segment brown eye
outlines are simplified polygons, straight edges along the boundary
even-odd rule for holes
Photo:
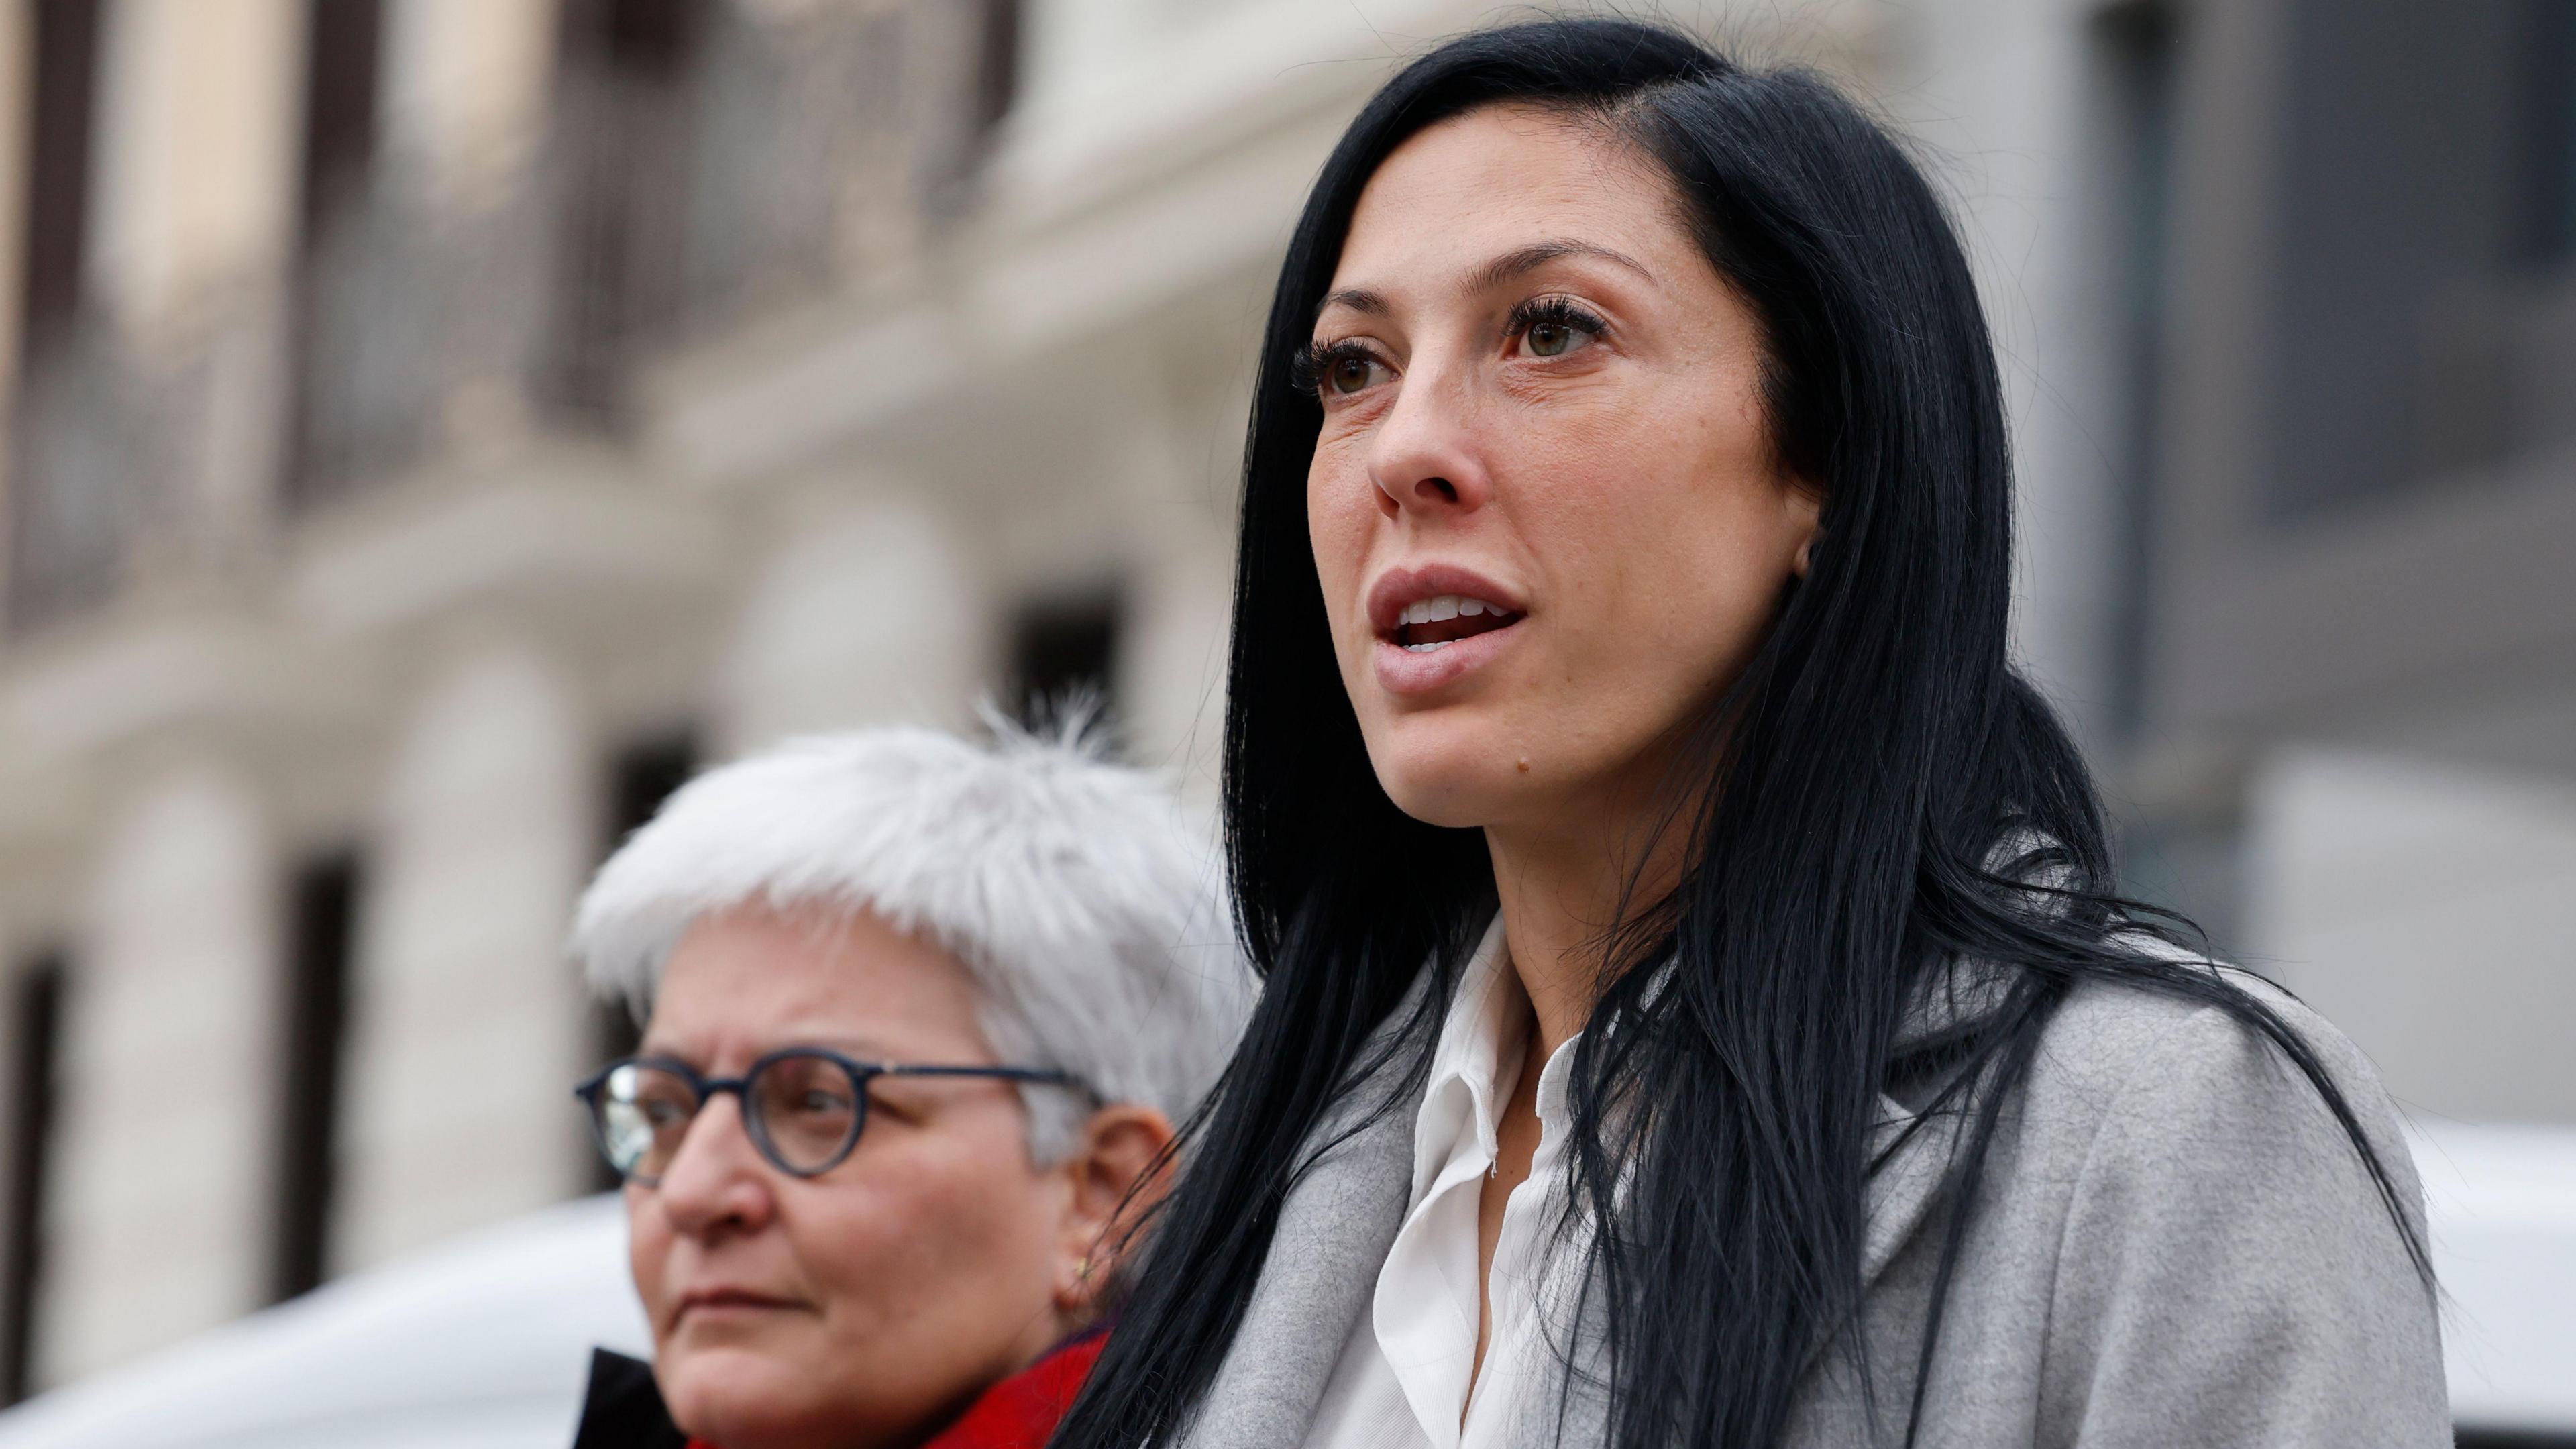
[[[1332,360],[1327,371],[1327,384],[1335,393],[1348,394],[1363,390],[1370,384],[1375,366],[1369,359],[1361,356],[1346,354]]]
[[[1518,357],[1553,360],[1582,351],[1601,338],[1606,328],[1597,316],[1564,298],[1534,300],[1515,308],[1504,331]]]

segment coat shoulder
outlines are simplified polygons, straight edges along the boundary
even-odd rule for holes
[[[1988,1170],[1961,1238],[1919,1443],[1941,1449],[2006,1442],[2135,1447],[2183,1443],[2448,1443],[2435,1303],[2410,1245],[2422,1243],[2421,1194],[2395,1112],[2368,1061],[2346,1037],[2282,990],[2247,973],[2210,968],[2241,995],[2180,995],[2114,981],[2077,987],[2043,1026],[2026,1076],[2004,1105]],[[1871,1295],[1871,1359],[1905,1364],[1919,1348],[1942,1276],[1947,1201],[1904,1244]],[[1805,1443],[1900,1442],[1902,1434],[1845,1430],[1868,1419],[1846,1392],[1817,1394]],[[2369,1149],[2358,1151],[2335,1097]],[[2333,1098],[2299,1065],[2314,1066]]]
[[[2210,986],[2229,990],[2237,1005],[2113,982],[2087,983],[2073,991],[2043,1029],[2025,1095],[2026,1128],[2043,1138],[2096,1139],[2106,1126],[2133,1132],[2169,1125],[2200,1151],[2225,1151],[2228,1125],[2259,1125],[2267,1141],[2305,1138],[2351,1150],[2349,1134],[2330,1100],[2298,1059],[2302,1056],[2335,1091],[2355,1125],[2412,1194],[2414,1183],[2396,1113],[2369,1059],[2340,1031],[2285,990],[2252,973],[2228,967],[2210,967]]]

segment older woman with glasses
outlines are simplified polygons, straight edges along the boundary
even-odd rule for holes
[[[625,1182],[633,1273],[656,1344],[651,1368],[601,1354],[576,1446],[805,1446],[1041,1444],[1096,1356],[1120,1242],[1182,1119],[1217,1076],[1248,1006],[1249,983],[1211,906],[1213,874],[1155,781],[1073,744],[1005,733],[991,747],[906,728],[799,742],[707,774],[684,788],[604,866],[582,903],[574,938],[595,988],[623,997],[646,1023],[640,1049],[579,1086],[601,1150]]]

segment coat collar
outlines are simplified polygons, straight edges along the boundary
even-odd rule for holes
[[[921,1449],[1042,1449],[1065,1414],[1105,1344],[1106,1328],[1096,1327],[1065,1339],[1024,1370],[992,1386],[958,1419],[925,1443]],[[648,1363],[601,1349],[594,1351],[591,1375],[573,1449],[717,1449],[706,1441],[683,1436],[671,1420]]]
[[[1873,1168],[1868,1187],[1863,1272],[1863,1288],[1875,1284],[1945,1192],[1969,1113],[1956,1103],[1930,1115],[1883,1091],[1869,1146]],[[1896,1036],[1899,1054],[1927,1052],[2003,1006],[2011,985],[2005,973],[1971,963],[1957,963],[1935,974],[1914,1002]],[[1923,1084],[1927,1096],[1940,1085],[1937,1080]]]
[[[1093,1327],[1058,1344],[1025,1369],[987,1389],[964,1414],[924,1444],[921,1449],[1043,1449],[1071,1405],[1106,1343],[1107,1328]]]
[[[572,1449],[684,1449],[688,1441],[672,1423],[649,1364],[603,1349],[595,1350]]]
[[[1175,1439],[1180,1449],[1281,1449],[1302,1444],[1347,1340],[1373,1297],[1378,1274],[1410,1204],[1417,1093],[1410,1091],[1401,1031],[1424,1017],[1420,1009],[1433,973],[1425,971],[1361,1054],[1378,1069],[1349,1086],[1299,1152],[1307,1162],[1282,1204],[1264,1264],[1224,1359],[1196,1413]]]
[[[1282,1449],[1302,1443],[1350,1335],[1373,1296],[1376,1278],[1411,1202],[1418,1091],[1400,1091],[1407,1056],[1393,1034],[1424,1017],[1419,1008],[1433,973],[1426,971],[1363,1056],[1384,1063],[1378,1076],[1353,1085],[1302,1150],[1317,1155],[1283,1202],[1269,1252],[1228,1352],[1199,1409],[1175,1441],[1177,1449]],[[1948,1109],[1931,1118],[1882,1092],[1869,1146],[1875,1167],[1867,1186],[1863,1290],[1877,1283],[1942,1198],[1964,1114]],[[1995,1003],[2001,988],[1992,974],[1952,970],[1919,999],[1899,1034],[1900,1046],[1922,1046],[1954,1032]]]
[[[1946,1114],[1941,1122],[1926,1122],[1884,1093],[1880,1099],[1881,1118],[1872,1131],[1872,1155],[1880,1164],[1868,1181],[1862,1274],[1864,1289],[1875,1284],[1920,1226],[1943,1192],[1949,1178],[1950,1148],[1957,1136],[1958,1114]]]

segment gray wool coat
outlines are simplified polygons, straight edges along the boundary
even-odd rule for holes
[[[2027,1084],[1999,1123],[1978,1211],[1971,1215],[1923,1405],[1921,1449],[2166,1449],[2170,1446],[2446,1446],[2451,1444],[2435,1305],[2341,1127],[2288,1061],[2221,1012],[2116,986],[2080,987],[2048,1026]],[[1415,1112],[1404,1103],[1326,1154],[1284,1205],[1273,1245],[1238,1333],[1201,1408],[1179,1440],[1185,1449],[1289,1449],[1300,1444],[1409,1205]],[[1872,1180],[1865,1252],[1864,1332],[1878,1409],[1867,1409],[1848,1352],[1818,1353],[1807,1371],[1783,1445],[1793,1449],[1899,1446],[1950,1206],[1945,1169],[1952,1144],[1947,1114],[1901,1147]],[[2313,1047],[2347,1096],[2421,1232],[2420,1188],[2386,1096],[2362,1054],[2317,1016],[2254,978],[2240,976]],[[1600,1405],[1578,1401],[1564,1443],[1600,1442]],[[1921,1107],[1885,1098],[1879,1140],[1893,1142]],[[1351,1093],[1318,1142],[1370,1105],[1365,1091]]]

